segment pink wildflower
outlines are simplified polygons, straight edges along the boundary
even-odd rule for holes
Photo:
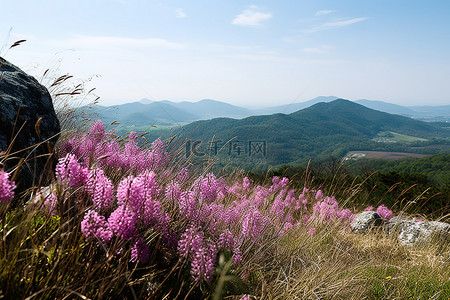
[[[109,228],[104,216],[100,215],[94,210],[91,210],[86,213],[82,222],[81,223],[81,230],[84,235],[88,238],[93,237],[98,239],[104,243],[108,243],[111,239],[113,234]]]
[[[193,256],[191,264],[191,274],[196,281],[201,280],[205,280],[206,282],[210,282],[214,273],[215,267],[216,258],[217,254],[216,255],[217,250],[215,245],[209,243],[203,246],[196,250]]]
[[[85,190],[89,193],[95,206],[101,209],[108,209],[111,205],[114,199],[113,196],[113,192],[114,186],[110,180],[105,176],[103,170],[99,169],[96,169],[89,171],[89,175],[85,186]]]
[[[178,173],[176,178],[179,183],[183,183],[186,182],[189,177],[190,174],[188,169],[186,168],[182,168]]]
[[[8,203],[13,199],[14,195],[14,191],[13,191],[16,187],[15,183],[14,182],[9,180],[9,178],[10,174],[6,172],[2,171],[0,171],[0,202],[7,203]]]
[[[252,180],[247,177],[244,177],[242,186],[243,188],[246,192],[250,192],[251,190]]]
[[[56,174],[57,179],[61,181],[67,181],[70,187],[74,188],[78,188],[85,184],[87,180],[88,176],[88,170],[82,167],[75,156],[75,155],[71,154],[67,154],[64,158],[60,158],[55,168]]]
[[[235,248],[233,251],[233,257],[232,255],[234,265],[236,266],[239,265],[243,258],[242,255],[241,250],[239,248]]]
[[[55,213],[57,201],[57,195],[56,197],[55,193],[50,193],[45,199],[43,204],[46,209],[47,207],[48,212],[53,216]]]
[[[127,206],[121,205],[116,210],[112,212],[108,220],[108,225],[109,229],[123,239],[129,239],[137,233],[136,222],[137,224],[137,217],[136,213]]]
[[[133,262],[138,262],[143,264],[147,263],[149,258],[150,252],[143,238],[139,237],[137,240],[134,244],[131,250],[131,256],[130,261]]]
[[[376,213],[386,220],[390,220],[393,216],[393,212],[386,207],[387,206],[381,205],[377,208],[377,209]]]
[[[263,217],[258,209],[253,207],[244,215],[242,223],[242,232],[243,236],[253,238],[251,239],[256,240],[260,235],[263,231],[267,223],[267,221],[265,217]]]
[[[181,194],[181,189],[179,183],[172,181],[166,187],[165,193],[165,197],[170,200],[174,201],[180,198]]]
[[[234,238],[232,234],[229,230],[230,229],[226,229],[226,231],[220,234],[219,238],[218,243],[219,248],[223,248],[231,250],[232,249],[233,249],[235,242],[234,243]]]
[[[181,256],[186,258],[190,256],[198,250],[200,249],[203,243],[203,233],[199,231],[198,227],[192,226],[188,228],[187,228],[185,232],[181,235],[181,239],[178,242],[178,250]]]
[[[323,196],[323,192],[320,190],[319,189],[316,193],[315,198],[317,200],[322,198]]]
[[[195,220],[198,218],[199,214],[199,210],[198,206],[199,206],[197,197],[196,197],[194,192],[190,191],[189,192],[185,192],[181,195],[179,203],[179,210],[181,215],[190,220]]]

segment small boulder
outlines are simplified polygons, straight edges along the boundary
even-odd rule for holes
[[[351,228],[354,232],[361,233],[365,233],[369,231],[372,227],[381,225],[383,223],[383,219],[375,212],[373,211],[364,211],[364,212],[357,214],[351,224]]]

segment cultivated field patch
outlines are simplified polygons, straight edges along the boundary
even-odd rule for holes
[[[395,160],[410,157],[414,157],[419,158],[427,156],[429,155],[424,154],[410,153],[402,152],[398,152],[378,151],[350,151],[345,155],[344,160],[354,160],[362,158],[373,159],[380,159]]]
[[[406,135],[394,132],[388,131],[384,132],[380,132],[377,137],[373,139],[374,141],[379,142],[393,143],[400,142],[412,142],[427,141],[427,139]]]

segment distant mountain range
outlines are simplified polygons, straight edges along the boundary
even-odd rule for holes
[[[196,102],[173,102],[166,100],[153,102],[147,99],[142,99],[142,101],[112,106],[104,106],[96,105],[92,106],[92,112],[106,123],[110,123],[114,121],[118,121],[123,124],[139,126],[148,125],[169,125],[176,126],[199,120],[211,119],[219,117],[242,118],[252,115],[254,111],[215,100],[206,99]]]
[[[259,109],[249,109],[210,99],[206,99],[196,102],[173,102],[168,100],[158,101],[152,101],[147,99],[143,99],[138,102],[128,103],[120,105],[110,106],[106,106],[94,105],[92,112],[106,123],[117,121],[125,125],[141,126],[160,125],[174,126],[187,124],[194,121],[211,119],[222,117],[241,119],[251,116],[262,115],[269,115],[277,113],[289,114],[309,107],[315,104],[323,102],[327,103],[338,99],[338,97],[332,96],[320,96],[305,102],[295,103],[270,107]],[[429,121],[450,121],[450,105],[444,106],[415,106],[407,107],[380,101],[362,99],[354,102],[375,110],[414,118]]]

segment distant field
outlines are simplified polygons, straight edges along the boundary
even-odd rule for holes
[[[345,155],[344,160],[355,160],[360,158],[375,159],[380,159],[395,160],[404,158],[409,157],[414,157],[419,158],[424,157],[430,155],[422,154],[411,153],[399,152],[375,151],[352,151],[350,152],[349,152]]]
[[[141,132],[155,132],[168,130],[178,126],[174,125],[143,125],[139,126],[131,125],[122,125],[122,124],[115,128],[115,130],[116,134],[121,135],[127,134],[128,133],[132,131]]]
[[[383,132],[379,133],[377,137],[373,139],[374,141],[379,142],[387,142],[385,143],[394,142],[409,142],[428,141],[425,139],[416,137],[402,134],[394,132],[386,131],[387,132]]]

